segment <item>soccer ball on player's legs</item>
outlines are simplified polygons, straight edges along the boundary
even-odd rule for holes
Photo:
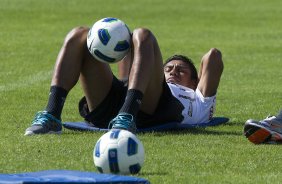
[[[139,172],[144,162],[144,158],[145,156],[143,144],[141,142],[134,134],[126,130],[112,129],[101,137],[97,142],[94,149],[93,153],[94,163],[99,172],[103,173],[124,174],[135,174]]]
[[[122,21],[116,18],[105,18],[96,22],[88,32],[87,41],[87,46],[91,54],[98,60],[102,62],[109,63],[114,63],[119,61],[125,57],[128,52],[130,48],[131,40],[131,34],[129,29],[126,24]]]

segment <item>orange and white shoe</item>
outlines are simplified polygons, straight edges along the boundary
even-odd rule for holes
[[[247,120],[244,127],[244,134],[248,139],[251,142],[255,144],[273,144],[282,143],[282,118],[274,116],[270,116],[263,120],[259,121],[258,121],[251,119]]]

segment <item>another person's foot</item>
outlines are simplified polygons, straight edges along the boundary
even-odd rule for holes
[[[39,111],[35,116],[30,127],[26,129],[25,134],[25,135],[29,135],[46,134],[61,134],[62,132],[62,125],[61,120],[58,119],[53,116],[46,111]]]
[[[137,129],[136,126],[134,119],[134,118],[131,114],[125,113],[119,113],[109,124],[109,128],[114,129],[122,129],[127,130],[135,134]]]
[[[247,120],[244,127],[244,134],[248,139],[250,141],[255,144],[268,143],[282,143],[282,119],[279,117],[274,116],[270,116],[263,120],[259,121],[258,121],[251,119]]]

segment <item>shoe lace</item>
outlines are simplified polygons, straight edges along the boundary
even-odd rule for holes
[[[272,115],[268,115],[264,120],[261,121],[264,121],[269,122],[270,121],[276,118],[276,117]]]
[[[110,126],[109,126],[110,128],[114,126],[119,126],[117,127],[121,126],[126,128],[131,127],[132,127],[134,123],[133,120],[133,116],[129,114],[121,114],[119,115],[110,122]]]
[[[45,111],[39,111],[41,112],[37,112],[35,116],[33,122],[32,120],[32,125],[44,125],[51,121],[54,121],[60,124],[61,124],[61,121],[57,119]]]
[[[261,121],[260,120],[261,125],[266,126],[264,127],[270,128],[270,129],[280,133],[282,133],[282,120],[278,118],[275,116],[269,115],[271,116],[269,116],[265,119]]]

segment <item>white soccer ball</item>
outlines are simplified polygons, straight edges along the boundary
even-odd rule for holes
[[[93,153],[94,163],[99,172],[103,173],[124,174],[137,174],[141,169],[143,165],[145,156],[144,149],[142,142],[132,133],[126,130],[112,129],[101,137],[97,142],[94,149]]]
[[[103,18],[95,23],[89,31],[87,38],[87,46],[91,54],[98,60],[102,62],[109,63],[114,63],[119,61],[123,59],[129,51],[131,42],[131,34],[129,29],[126,24],[122,21],[116,18]]]

